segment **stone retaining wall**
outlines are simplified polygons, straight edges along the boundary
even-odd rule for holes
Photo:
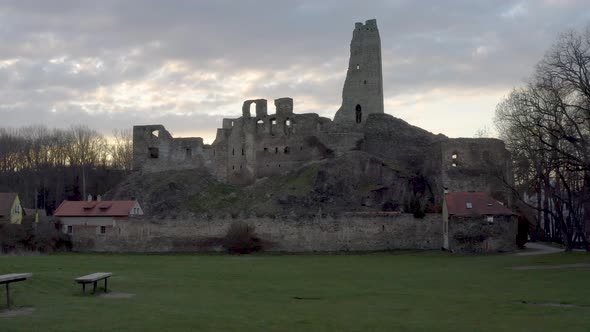
[[[256,217],[240,218],[207,218],[191,220],[157,220],[140,217],[117,221],[114,226],[107,229],[105,234],[98,234],[93,226],[78,226],[72,234],[74,251],[120,252],[163,252],[208,251],[221,249],[202,246],[207,239],[224,236],[227,229],[233,222],[243,221],[255,227],[255,233],[270,245],[267,250],[290,252],[323,251],[371,251],[401,249],[440,249],[442,245],[442,218],[440,214],[428,214],[422,219],[416,219],[410,214],[382,213],[350,213],[335,217],[313,217],[297,219],[291,218],[260,218]]]

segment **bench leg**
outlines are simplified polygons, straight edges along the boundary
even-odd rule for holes
[[[97,283],[97,281],[94,281],[93,284],[93,294],[96,293]]]
[[[104,283],[104,292],[107,293],[107,282],[108,278],[109,277],[105,278]]]
[[[7,281],[6,286],[6,293],[7,309],[11,308],[10,307],[10,296],[9,292],[10,292],[9,288],[9,284]]]

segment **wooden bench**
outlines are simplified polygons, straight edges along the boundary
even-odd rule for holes
[[[5,283],[6,287],[6,296],[7,308],[11,307],[10,306],[10,291],[9,284],[13,282],[17,282],[26,280],[31,277],[32,277],[32,273],[14,273],[16,274],[12,274],[0,275],[0,285]]]
[[[86,284],[91,283],[93,283],[93,293],[96,293],[96,290],[98,281],[104,279],[104,288],[105,294],[107,291],[107,279],[112,276],[112,273],[108,272],[99,272],[95,273],[76,278],[75,280],[77,283],[82,284],[84,294],[85,292]]]

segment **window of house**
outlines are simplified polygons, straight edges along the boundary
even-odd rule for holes
[[[457,153],[453,153],[451,157],[452,159],[452,167],[457,167],[458,163],[458,155]]]
[[[106,226],[100,226],[100,234],[106,234]]]
[[[268,152],[268,148],[264,147],[263,151],[266,152]]]
[[[493,223],[494,221],[494,217],[490,215],[486,216],[486,221],[489,223]]]
[[[473,207],[472,202],[466,202],[466,208],[468,209],[472,209]]]
[[[232,148],[232,155],[235,155],[235,150],[236,149]]]
[[[357,70],[360,70],[360,64],[357,64],[356,67]]]
[[[21,208],[20,204],[17,204],[15,207],[15,211],[16,213],[20,213],[21,212]]]
[[[275,147],[275,154],[278,154],[278,147]]]
[[[289,154],[290,153],[290,149],[288,146],[284,148],[284,152],[285,154]]]
[[[192,152],[191,148],[186,148],[186,156],[187,158],[191,158],[192,154]]]
[[[73,227],[72,225],[68,225],[66,229],[68,235],[69,234],[73,234]]]

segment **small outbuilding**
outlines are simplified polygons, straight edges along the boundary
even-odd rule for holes
[[[484,192],[453,192],[445,194],[443,206],[443,248],[455,252],[465,252],[472,253],[512,251],[516,249],[516,237],[518,226],[517,215],[501,203]]]
[[[24,213],[19,197],[17,193],[0,193],[0,223],[21,224],[23,217]]]
[[[105,235],[112,231],[113,228],[117,226],[117,222],[128,220],[130,217],[143,215],[143,211],[137,200],[121,201],[113,201],[90,200],[86,201],[66,201],[62,202],[53,215],[59,219],[63,228],[63,232],[72,235],[77,232],[82,232],[86,234],[91,233],[98,235]]]

